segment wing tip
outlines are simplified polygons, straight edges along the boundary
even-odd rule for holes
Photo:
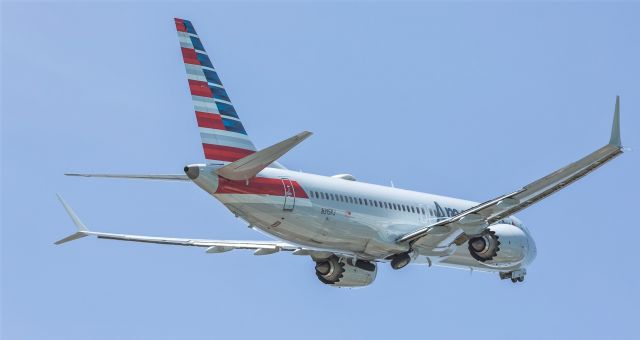
[[[71,218],[79,233],[89,231],[88,229],[75,213],[72,208],[68,205],[61,195],[57,194],[56,195],[58,199],[61,203],[69,216]]]
[[[620,130],[620,95],[616,96],[616,101],[615,105],[614,114],[610,139],[609,144],[617,146],[622,147],[621,141]]]

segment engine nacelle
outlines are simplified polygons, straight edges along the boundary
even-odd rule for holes
[[[338,257],[334,255],[326,259],[316,261],[316,274],[321,282],[338,287],[360,287],[369,285],[375,280],[377,273],[377,268],[376,264],[371,262],[360,260],[355,261]]]
[[[528,241],[528,237],[523,230],[515,226],[508,224],[497,224],[490,226],[481,236],[472,237],[468,242],[468,247],[470,255],[479,262],[492,267],[507,267],[519,264],[524,260],[529,248]]]

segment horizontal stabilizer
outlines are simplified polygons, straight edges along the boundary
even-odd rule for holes
[[[177,181],[191,181],[186,175],[178,174],[160,174],[156,175],[140,174],[103,174],[95,173],[97,174],[75,173],[66,173],[65,176],[88,177],[108,178],[127,179],[141,179],[154,180]]]
[[[286,153],[298,144],[313,134],[307,131],[304,131],[290,138],[264,149],[221,167],[216,171],[218,175],[233,180],[246,180],[255,177],[261,171]]]

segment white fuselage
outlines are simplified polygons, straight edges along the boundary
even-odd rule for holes
[[[252,227],[288,242],[317,249],[350,254],[366,260],[384,260],[389,256],[409,250],[409,245],[396,242],[400,237],[417,229],[454,215],[478,204],[475,202],[343,179],[273,168],[264,169],[256,178],[248,181],[232,182],[215,175],[216,166],[200,165],[200,176],[193,181],[218,199],[237,216],[248,222]],[[535,258],[535,244],[528,231],[516,217],[510,217],[501,221],[525,235],[524,239],[514,240],[521,243],[522,251],[518,259],[498,268],[477,261],[470,256],[466,247],[458,247],[452,242],[460,233],[434,240],[432,244],[414,249],[412,263],[429,264],[493,271],[515,270],[525,266]]]

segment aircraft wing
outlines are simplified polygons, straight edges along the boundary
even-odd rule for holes
[[[413,242],[430,234],[442,234],[461,229],[467,236],[478,235],[488,226],[504,218],[514,214],[547,197],[583,177],[614,158],[623,152],[620,138],[619,115],[619,97],[617,97],[611,134],[609,143],[581,159],[562,168],[515,191],[484,202],[451,217],[428,226],[419,229],[400,238],[397,242]]]
[[[334,253],[322,250],[305,248],[295,245],[280,241],[256,241],[234,240],[216,240],[162,237],[108,233],[92,231],[87,228],[67,203],[58,195],[60,201],[76,226],[77,230],[75,233],[60,240],[54,243],[58,245],[88,236],[95,236],[102,239],[161,244],[167,245],[190,246],[207,248],[206,253],[218,253],[225,252],[237,249],[245,249],[254,250],[254,255],[266,255],[275,253],[281,251],[287,251],[291,252],[295,255],[309,255],[315,257],[323,258],[331,256]]]

